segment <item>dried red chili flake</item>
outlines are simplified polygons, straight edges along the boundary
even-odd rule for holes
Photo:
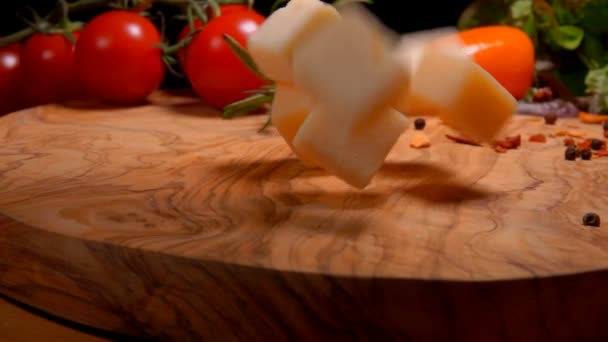
[[[475,146],[482,146],[479,143],[469,138],[456,136],[446,134],[445,137],[457,143]]]
[[[567,133],[568,136],[576,138],[581,138],[585,136],[586,134],[586,132],[581,130],[568,130]]]
[[[574,138],[583,138],[586,134],[586,132],[581,130],[573,130],[575,129],[567,130],[563,129],[559,129],[557,130],[556,130],[549,135],[552,137],[559,137],[566,136]]]
[[[568,135],[566,130],[561,129],[557,129],[559,130],[556,130],[549,135],[552,137],[559,137],[566,136]]]
[[[608,130],[605,130],[604,133],[604,137],[608,138]]]
[[[578,148],[582,150],[587,149],[602,150],[606,150],[607,148],[607,144],[605,140],[594,139],[588,138],[577,144]],[[597,148],[592,148],[595,147]]]
[[[564,142],[564,146],[568,146],[575,145],[575,141],[571,138],[565,138],[563,142]]]
[[[546,136],[543,134],[537,134],[530,136],[529,141],[532,142],[545,143],[546,141]]]
[[[597,157],[597,158],[608,157],[608,150],[601,150],[599,151],[593,152],[593,155]]]
[[[577,146],[579,150],[583,150],[590,149],[591,147],[592,139],[585,139],[585,140],[577,144]]]
[[[512,144],[513,148],[517,148],[517,147],[521,146],[521,135],[516,135],[518,136],[509,137],[505,138],[507,139],[505,140],[511,144]]]
[[[496,145],[495,144],[494,149],[497,153],[505,153],[509,150],[508,149],[500,145]]]
[[[515,136],[507,137],[504,139],[500,141],[496,141],[494,145],[499,146],[505,149],[517,149],[521,144],[521,135],[517,135]]]

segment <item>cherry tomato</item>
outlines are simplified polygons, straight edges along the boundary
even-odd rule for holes
[[[517,28],[503,25],[492,25],[479,27],[459,32],[459,36],[464,42],[467,53],[482,67],[487,71],[517,99],[522,99],[533,84],[535,65],[535,54],[533,42],[525,32]]]
[[[160,33],[153,23],[146,18],[134,12],[122,10],[112,10],[101,14],[88,23],[82,31],[76,46],[76,52],[75,56],[77,72],[83,85],[89,94],[106,103],[122,105],[139,103],[143,101],[162,84],[166,70],[162,60],[162,50],[154,45],[161,42]]]
[[[220,109],[229,104],[249,96],[245,91],[257,89],[267,83],[258,77],[240,60],[223,39],[223,34],[228,34],[242,45],[246,47],[248,37],[264,22],[265,17],[252,10],[226,14],[212,20],[195,36],[190,45],[185,61],[186,74],[196,93],[201,97],[203,101],[215,108]]]
[[[53,34],[43,34],[39,33],[31,36],[25,43],[22,56],[23,64],[23,95],[27,104],[33,106],[44,104],[61,102],[76,96],[74,92],[78,92],[77,76],[74,64],[74,45],[68,40],[64,34],[57,33]],[[71,34],[77,41],[80,31],[76,31]]]
[[[244,11],[248,11],[249,9],[247,5],[239,4],[229,4],[225,5],[220,5],[220,16],[227,15],[232,13]],[[182,68],[184,68],[184,60],[188,50],[188,46],[187,46],[177,51],[176,55],[179,63]],[[190,25],[185,25],[180,32],[178,36],[177,41],[181,41],[191,32]],[[202,21],[196,18],[193,23],[194,30],[201,29],[204,25]],[[214,11],[209,6],[206,11],[206,13],[210,20],[219,17],[214,15]]]
[[[23,105],[20,103],[19,94],[20,92],[19,85],[21,77],[22,65],[22,60],[21,58],[23,45],[19,43],[15,43],[10,45],[0,48],[0,115],[5,114],[18,109],[18,107]]]

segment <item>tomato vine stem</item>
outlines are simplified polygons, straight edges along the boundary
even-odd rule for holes
[[[121,7],[121,1],[113,0],[80,0],[72,2],[65,2],[65,10],[62,6],[58,6],[49,13],[43,20],[52,23],[62,20],[65,13],[70,15],[89,10],[98,9],[106,7],[110,8],[114,6]],[[0,48],[23,40],[37,32],[34,27],[28,26],[18,31],[0,38]],[[153,0],[154,3],[158,3],[176,6],[189,6],[193,0]],[[214,0],[218,5],[237,4],[247,4],[248,0]],[[201,1],[195,1],[199,4],[209,5],[208,0],[203,0]]]
[[[67,4],[66,9],[67,13],[73,13],[91,9],[99,8],[108,6],[113,1],[107,0],[81,0]],[[34,28],[30,27],[25,28],[0,39],[0,47],[21,41],[36,32]],[[61,19],[63,12],[58,6],[44,18],[48,21],[51,21]]]

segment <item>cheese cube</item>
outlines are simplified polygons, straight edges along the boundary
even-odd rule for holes
[[[394,53],[401,62],[403,67],[409,71],[411,75],[410,81],[415,75],[422,56],[426,49],[440,49],[446,53],[456,54],[466,57],[464,50],[464,44],[457,35],[458,29],[451,27],[443,27],[441,28],[431,29],[402,35],[400,40],[395,49]],[[409,116],[430,116],[438,114],[436,106],[423,98],[412,96],[408,86],[393,104],[394,108]]]
[[[295,149],[293,145],[293,140],[297,132],[305,119],[313,109],[314,105],[314,99],[302,90],[286,84],[276,83],[275,90],[271,111],[272,124],[276,128],[278,132],[284,139],[299,159],[307,166],[311,167],[316,166],[314,162],[300,155]]]
[[[443,27],[404,34],[401,36],[395,48],[394,52],[398,57],[413,74],[420,61],[421,56],[425,49],[441,49],[445,51],[451,51],[465,56],[464,49],[464,44],[457,35],[458,31],[456,27]]]
[[[294,137],[307,115],[313,110],[314,104],[313,98],[300,89],[284,84],[276,84],[275,89],[274,97],[271,110],[272,120],[273,125],[289,145],[291,145]]]
[[[369,114],[394,102],[408,83],[408,73],[394,56],[385,52],[389,45],[382,32],[358,13],[342,13],[342,19],[320,29],[306,41],[301,43],[293,53],[293,68],[295,84],[315,96],[336,119],[342,121],[347,120],[355,122],[366,120]]]
[[[410,87],[410,96],[433,108],[443,123],[465,135],[481,142],[491,142],[514,112],[516,107],[516,99],[486,71],[471,59],[461,55],[436,49],[426,49],[421,56],[416,70],[412,77]]]
[[[285,6],[272,13],[260,27],[248,38],[247,47],[248,51],[262,73],[273,80],[290,83],[292,79],[292,71],[291,64],[292,52],[299,42],[304,40],[317,30],[340,19],[338,11],[331,5],[318,0],[292,0]]]
[[[316,99],[316,106],[305,119],[293,140],[294,148],[300,156],[315,163],[354,187],[363,188],[369,184],[397,140],[406,128],[407,119],[389,106],[408,84],[408,74],[399,61],[386,51],[391,47],[390,38],[380,26],[355,7],[350,7],[341,13],[342,19],[318,30],[305,41],[301,42],[293,53],[294,83]]]
[[[335,118],[340,116],[321,106],[314,109],[304,122],[293,141],[294,147],[302,157],[319,165],[352,186],[359,188],[364,188],[369,184],[376,173],[381,167],[386,157],[397,140],[407,127],[407,119],[401,113],[388,107],[379,109],[365,120],[357,124],[347,124]]]

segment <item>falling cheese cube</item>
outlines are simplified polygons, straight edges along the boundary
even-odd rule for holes
[[[341,12],[342,19],[317,31],[309,40],[300,44],[293,54],[294,83],[317,100],[315,107],[305,119],[293,140],[294,149],[304,158],[322,167],[347,183],[360,189],[367,186],[406,127],[407,121],[403,115],[389,106],[407,83],[408,74],[401,64],[388,53],[390,44],[381,30],[357,10]]]
[[[421,57],[424,50],[430,48],[456,51],[464,55],[463,48],[463,43],[457,36],[458,30],[454,27],[443,27],[432,29],[419,31],[402,35],[397,44],[394,52],[403,61],[405,66],[410,69],[413,74],[418,65]]]
[[[313,110],[315,102],[312,97],[300,89],[289,85],[278,83],[275,87],[275,91],[271,111],[272,122],[274,126],[299,159],[307,166],[311,167],[316,164],[312,161],[307,159],[299,154],[293,146],[293,140],[297,132],[309,113]]]
[[[410,101],[428,106],[430,111],[439,116],[443,123],[471,138],[483,142],[491,142],[516,110],[516,99],[486,71],[469,58],[459,54],[439,49],[425,49],[421,56],[416,69],[412,76],[409,91]]]
[[[409,71],[411,75],[410,80],[414,78],[424,52],[428,49],[439,49],[445,53],[456,54],[465,57],[464,44],[457,34],[458,30],[453,27],[444,27],[403,34],[393,53],[401,62],[403,67]],[[409,116],[430,116],[438,114],[436,106],[423,97],[412,96],[408,86],[393,104],[394,108]]]
[[[357,11],[341,12],[342,19],[320,29],[305,42],[301,43],[293,53],[293,68],[295,84],[317,98],[334,117],[344,116],[340,120],[352,120],[356,122],[365,120],[369,114],[393,103],[408,83],[408,73],[394,56],[386,52],[389,46],[382,31],[378,30],[375,25],[370,23]]]
[[[296,133],[307,116],[314,108],[314,101],[312,97],[302,90],[295,87],[283,84],[276,84],[271,112],[273,125],[290,146]]]
[[[286,6],[274,12],[266,20],[248,39],[247,45],[248,51],[261,72],[272,80],[290,83],[292,82],[292,68],[291,64],[292,52],[299,42],[307,40],[310,35],[323,27],[340,19],[338,11],[331,5],[318,0],[291,0]]]
[[[293,141],[294,147],[302,157],[319,165],[352,186],[359,188],[364,188],[370,183],[373,177],[381,167],[388,154],[399,137],[407,127],[407,119],[399,112],[390,108],[379,109],[365,120],[357,124],[336,120],[337,114],[322,107],[317,107],[305,120]]]

